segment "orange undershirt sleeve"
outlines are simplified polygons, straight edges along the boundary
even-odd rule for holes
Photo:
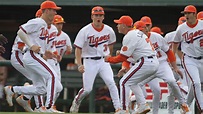
[[[176,59],[175,55],[171,49],[169,49],[166,53],[168,57],[169,62],[175,62],[176,60]]]
[[[120,54],[118,55],[113,57],[109,57],[107,61],[110,63],[113,63],[114,64],[122,62],[127,60],[128,57]]]
[[[125,60],[122,64],[122,66],[126,68],[126,69],[130,69],[130,62],[126,61]]]

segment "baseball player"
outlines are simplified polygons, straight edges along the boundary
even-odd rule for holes
[[[70,38],[63,30],[62,32],[63,26],[64,22],[65,24],[64,18],[60,15],[55,15],[54,18],[54,22],[53,22],[56,27],[58,31],[57,37],[56,38],[54,42],[55,46],[59,56],[60,56],[61,59],[63,56],[64,55],[70,55],[68,54],[72,53],[72,46]],[[59,62],[62,60],[60,59],[57,64],[55,70],[57,70],[57,72],[59,76],[59,80],[61,80],[61,78],[60,67]]]
[[[199,20],[197,20],[197,11],[194,5],[189,5],[184,8],[184,11],[180,12],[183,13],[186,18],[186,23],[184,23],[178,26],[176,30],[176,35],[175,35],[173,48],[175,53],[177,49],[180,42],[181,44],[181,50],[184,54],[182,61],[184,69],[185,69],[186,73],[191,81],[192,84],[189,87],[189,92],[187,98],[187,104],[190,106],[194,98],[195,98],[197,106],[201,114],[203,114],[203,100],[201,90],[201,78],[203,74],[202,66],[203,66],[203,41],[203,35],[202,37],[203,31],[203,21]]]
[[[83,86],[75,97],[72,103],[70,110],[71,113],[77,113],[79,109],[80,104],[85,97],[91,92],[95,78],[96,78],[97,74],[99,74],[102,79],[103,79],[109,90],[115,110],[115,114],[119,114],[120,112],[120,106],[118,90],[115,83],[113,76],[113,72],[109,63],[104,62],[104,56],[111,55],[111,54],[113,50],[113,45],[116,41],[116,37],[114,32],[112,28],[109,26],[103,23],[104,17],[104,10],[101,6],[97,6],[93,8],[92,7],[91,15],[92,23],[89,24],[82,28],[77,35],[74,44],[76,48],[75,50],[75,54],[78,67],[78,71],[82,73],[83,75]],[[81,59],[83,59],[83,63],[82,64]]]
[[[181,71],[177,68],[175,61],[175,57],[172,51],[169,47],[166,42],[160,34],[154,32],[150,32],[147,30],[150,30],[149,26],[144,25],[142,22],[143,21],[139,21],[135,23],[136,28],[140,30],[147,35],[151,42],[157,53],[157,57],[159,61],[160,64],[158,70],[155,75],[159,78],[163,79],[166,83],[167,82],[173,91],[174,94],[179,101],[183,110],[183,111],[188,112],[189,110],[189,109],[186,104],[178,86],[173,75],[173,73],[167,61],[167,56],[174,70],[175,71],[179,74],[182,75]],[[159,82],[155,80],[153,80],[148,83],[150,87],[151,88],[155,98],[157,98],[157,100],[160,101],[160,94],[155,94],[157,93],[153,92],[153,89],[160,88],[159,83]],[[154,97],[153,99],[153,114],[158,114],[159,104],[159,102],[158,103],[154,101]],[[143,85],[144,87],[144,84],[140,84]]]
[[[187,81],[188,79],[186,75],[185,76],[185,71],[182,67],[181,62],[182,55],[183,55],[180,49],[180,45],[179,48],[177,52],[176,54],[175,52],[176,58],[176,62],[177,66],[181,71],[182,73],[183,71],[183,75],[180,79],[180,77],[177,73],[173,72],[176,80],[177,80],[178,83],[181,90],[182,94],[186,100],[186,96],[188,91],[188,81]],[[174,95],[171,93],[168,96],[168,102],[169,106],[168,111],[169,114],[174,114],[175,96],[174,98]],[[169,45],[170,49],[172,49],[174,41],[174,39],[176,31],[172,31],[172,32],[167,33],[164,38]],[[181,17],[180,17],[178,21],[178,25],[179,25],[185,22],[186,20],[187,19],[183,16]],[[169,88],[169,92],[173,92],[172,91],[171,88]]]
[[[130,88],[136,97],[136,100],[139,106],[137,111],[134,113],[139,114],[144,114],[150,111],[150,107],[149,106],[146,102],[143,92],[139,84],[137,84],[141,82],[146,83],[155,78],[155,74],[158,68],[159,64],[158,59],[156,58],[154,49],[150,43],[150,42],[145,34],[138,30],[133,30],[133,21],[131,17],[129,16],[123,16],[118,20],[114,20],[115,23],[117,23],[118,32],[125,35],[123,39],[122,46],[120,53],[120,54],[114,57],[107,56],[105,59],[108,62],[113,63],[117,63],[125,61],[127,61],[127,59],[132,58],[136,63],[121,79],[119,83],[120,85],[120,95],[122,107],[122,109],[125,113],[129,113],[128,111],[129,97],[128,99]]]
[[[162,35],[164,34],[161,29],[161,28],[154,26],[156,27],[152,27],[150,31],[151,32],[155,32]]]
[[[42,18],[37,18],[29,20],[28,22],[20,26],[18,33],[17,33],[21,40],[26,44],[27,48],[24,55],[23,56],[23,64],[25,68],[29,73],[33,83],[33,86],[8,86],[4,87],[6,95],[6,99],[9,105],[11,106],[13,105],[12,101],[12,97],[14,93],[28,95],[42,95],[46,93],[47,97],[45,107],[46,105],[47,112],[55,112],[52,107],[54,103],[54,95],[62,90],[62,86],[59,80],[58,80],[56,72],[53,69],[44,59],[43,56],[45,56],[48,58],[53,58],[53,54],[49,51],[46,51],[46,39],[48,38],[49,34],[47,28],[47,24],[48,26],[52,22],[57,9],[58,10],[62,8],[61,7],[57,7],[55,3],[52,1],[46,1],[41,4],[41,8],[43,13],[41,17]]]
[[[203,11],[199,11],[201,12],[198,12],[197,17],[197,19],[202,20],[203,20]]]

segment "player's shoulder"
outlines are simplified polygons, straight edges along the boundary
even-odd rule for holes
[[[172,31],[167,33],[166,33],[165,37],[168,36],[170,36],[175,35],[176,31]]]
[[[151,37],[162,38],[163,38],[163,36],[155,32],[149,32],[151,33]]]
[[[41,18],[32,18],[34,19],[30,19],[27,23],[42,24],[46,24],[46,22]]]
[[[133,29],[135,30],[131,30],[123,37],[129,37],[129,38],[137,36],[147,38],[147,36],[141,31],[137,29]]]
[[[112,27],[106,24],[104,24],[104,28],[111,29],[112,29]]]
[[[64,37],[69,37],[69,35],[63,31],[61,31],[61,35],[66,36]]]

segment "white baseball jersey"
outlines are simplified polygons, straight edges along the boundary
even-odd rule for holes
[[[140,59],[142,57],[152,56],[155,55],[155,51],[152,50],[152,46],[150,45],[150,41],[148,41],[146,43],[147,38],[148,39],[146,35],[142,32],[138,30],[132,30],[128,32],[129,33],[125,35],[123,39],[123,44],[121,45],[123,45],[120,52],[122,54],[129,57],[132,56],[132,58],[136,61]],[[138,35],[135,39],[134,36],[136,34]]]
[[[74,44],[76,46],[82,48],[82,57],[86,57],[105,56],[109,54],[110,52],[109,48],[108,47],[109,44],[112,44],[116,42],[116,38],[115,33],[112,28],[107,25],[104,24],[104,28],[99,32],[93,28],[92,24],[88,24],[80,30],[76,37]]]
[[[22,53],[24,52],[22,51],[18,48],[18,42],[24,42],[19,38],[21,37],[17,36],[16,37],[13,44],[12,48],[12,52],[11,50],[12,54],[14,51],[20,51]]]
[[[164,38],[166,41],[166,43],[167,41],[169,45],[174,42],[174,38],[176,33],[176,31],[172,31],[172,32],[167,33]]]
[[[62,32],[58,35],[57,36],[56,40],[55,41],[56,48],[57,50],[59,55],[62,56],[63,56],[67,49],[67,46],[70,46],[72,49],[72,46],[70,38],[65,32],[61,31]]]
[[[154,32],[150,32],[149,38],[152,43],[153,47],[155,48],[157,57],[159,61],[166,61],[168,57],[167,58],[167,54],[164,52],[167,52],[169,49],[169,45],[168,44],[163,37],[159,34]]]
[[[44,54],[46,49],[46,40],[48,37],[47,25],[45,21],[41,18],[34,18],[36,19],[32,19],[30,20],[26,23],[20,26],[21,29],[27,34],[30,39],[31,42],[35,45],[37,45],[41,47],[40,50],[40,52],[38,53]]]
[[[184,23],[178,26],[176,32],[177,30],[176,36],[175,34],[174,42],[181,42],[181,48],[182,52],[189,56],[196,57],[198,57],[203,56],[203,21],[201,20],[196,20],[198,21],[196,25],[192,27],[188,26],[187,23]]]

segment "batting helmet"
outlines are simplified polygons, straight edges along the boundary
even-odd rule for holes
[[[197,19],[203,20],[203,11],[200,11],[197,15]]]

